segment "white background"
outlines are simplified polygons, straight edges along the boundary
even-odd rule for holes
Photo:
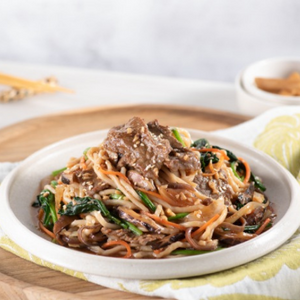
[[[238,72],[250,63],[265,58],[279,56],[300,55],[300,0],[127,0],[25,0],[0,0],[0,60],[8,61],[69,66],[143,74],[190,78],[206,80],[232,82]]]

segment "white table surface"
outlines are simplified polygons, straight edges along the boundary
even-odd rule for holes
[[[36,65],[13,62],[0,61],[0,72],[33,80],[38,80],[53,75],[58,79],[61,86],[74,90],[75,94],[69,94],[61,93],[38,95],[24,100],[7,103],[0,103],[0,128],[34,117],[52,113],[81,108],[101,106],[106,106],[126,104],[167,104],[197,106],[239,113],[235,99],[235,92],[233,84],[176,78],[160,77],[149,76],[84,69],[45,65]]]

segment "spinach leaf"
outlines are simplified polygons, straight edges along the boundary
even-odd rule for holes
[[[206,148],[210,148],[210,143],[205,138],[201,138],[197,140],[192,143],[191,147],[199,149]]]
[[[105,205],[102,201],[97,199],[93,199],[89,197],[79,198],[81,197],[75,197],[74,199],[76,203],[77,204],[73,204],[73,202],[69,202],[66,206],[65,209],[61,209],[57,212],[61,215],[65,215],[70,216],[78,215],[82,213],[85,213],[95,211],[100,211],[103,216],[107,218],[114,223],[126,229],[128,229],[127,228],[133,232],[137,235],[141,235],[142,233],[143,232],[134,225],[126,221],[120,219],[111,214],[111,212],[107,209]]]
[[[227,154],[227,156],[228,156],[230,160],[229,160],[230,162],[237,161],[238,159],[236,155],[232,152],[231,151],[224,148],[222,148],[218,146],[213,146],[211,147],[217,149],[221,150],[225,150]]]
[[[211,160],[213,164],[218,162],[219,160],[219,159],[215,153],[211,152],[203,152],[205,153],[200,153],[200,157],[201,167],[203,172],[205,171],[205,167],[209,165],[209,164]]]
[[[258,177],[256,177],[251,171],[250,180],[254,182],[255,187],[259,189],[263,192],[266,191],[266,187],[263,184]]]
[[[57,220],[57,217],[55,207],[55,197],[53,193],[49,190],[45,189],[38,195],[36,201],[31,205],[34,207],[41,207],[44,211],[44,216],[43,225],[48,228],[52,230],[54,224]]]

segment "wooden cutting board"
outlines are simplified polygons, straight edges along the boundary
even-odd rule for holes
[[[0,130],[0,162],[11,161],[20,161],[41,148],[59,140],[83,133],[107,128],[124,123],[134,116],[140,116],[147,121],[158,119],[161,124],[210,131],[231,127],[250,119],[250,117],[224,112],[192,107],[157,105],[130,105],[128,106],[103,107],[44,116],[18,123]],[[109,299],[126,299],[130,300],[143,299],[151,299],[155,300],[161,298],[151,298],[126,292],[122,292],[102,287],[32,263],[18,257],[0,248],[0,299],[27,299],[34,300],[41,299],[45,300],[56,299],[87,299],[91,300],[96,299],[100,300]]]

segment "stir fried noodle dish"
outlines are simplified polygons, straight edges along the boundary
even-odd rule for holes
[[[62,169],[53,171],[50,177],[42,181],[42,190],[33,204],[38,210],[37,216],[40,229],[60,245],[103,256],[130,258],[164,258],[207,253],[244,242],[257,236],[272,226],[275,215],[268,199],[264,193],[266,189],[261,179],[251,172],[251,166],[241,157],[236,157],[234,153],[217,145],[212,145],[203,137],[193,142],[187,130],[160,125],[157,120],[147,123],[139,117],[134,117],[125,124],[111,128],[104,141],[98,146],[85,149],[80,157],[70,159]]]

